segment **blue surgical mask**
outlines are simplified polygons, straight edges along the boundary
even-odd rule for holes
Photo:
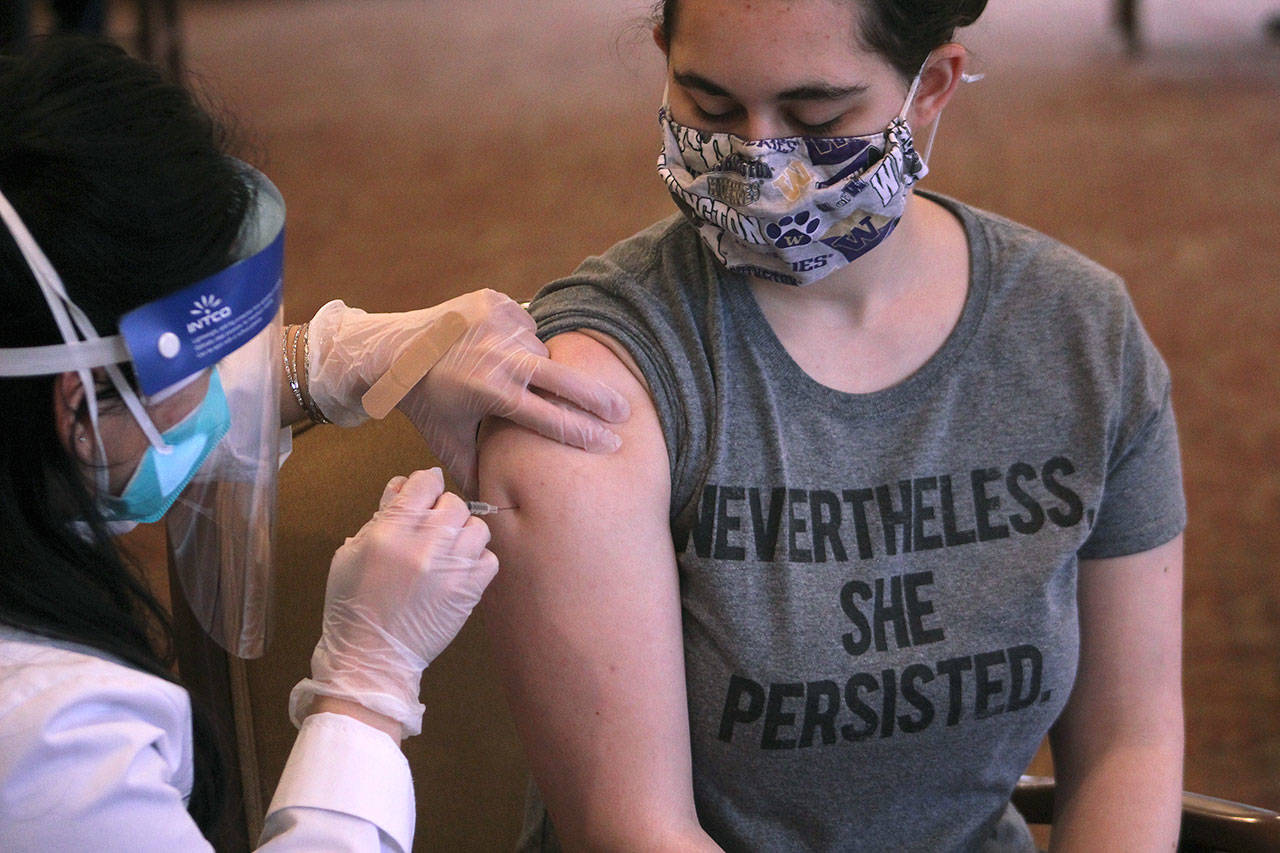
[[[217,369],[213,368],[210,374],[208,390],[200,405],[181,421],[161,434],[167,449],[148,446],[136,470],[119,496],[106,495],[99,498],[99,508],[107,522],[155,522],[165,514],[228,430],[231,423],[230,411]]]

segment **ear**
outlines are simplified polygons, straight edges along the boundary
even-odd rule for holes
[[[658,24],[653,27],[652,34],[652,38],[665,57],[669,58],[669,45],[661,24]]]
[[[91,437],[91,424],[85,411],[86,392],[79,374],[73,371],[58,374],[54,379],[53,402],[54,422],[59,441],[67,452],[86,464],[92,464],[94,460],[93,451],[94,444]]]
[[[967,49],[957,43],[947,43],[933,50],[922,72],[920,81],[912,106],[908,112],[908,122],[913,129],[924,128],[935,120],[954,94],[960,83],[968,57]]]

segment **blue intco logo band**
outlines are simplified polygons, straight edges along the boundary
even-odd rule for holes
[[[254,337],[273,320],[282,303],[284,228],[263,250],[196,284],[141,307],[121,317],[119,325],[131,355],[141,391],[145,394],[155,393],[215,363]]]

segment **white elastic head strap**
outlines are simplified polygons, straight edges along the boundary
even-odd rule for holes
[[[899,117],[904,119],[918,89],[925,68],[933,53],[929,53],[909,88],[907,97]],[[927,167],[930,158],[933,145],[941,118],[941,110],[933,122],[925,148],[923,160]],[[973,74],[962,73],[960,77],[962,83],[967,84],[977,82],[983,79],[985,75],[981,73]]]
[[[907,114],[918,90],[923,74],[923,72],[931,55],[931,51],[926,57],[920,68],[910,84],[907,94],[897,118],[905,120]]]
[[[27,355],[21,372],[0,375],[40,375],[45,369],[32,365],[41,362],[59,372],[63,370],[76,370],[84,386],[95,440],[100,457],[106,459],[98,428],[97,398],[91,368],[102,366],[150,443],[161,453],[172,451],[152,422],[137,396],[117,366],[119,362],[131,360],[121,335],[102,339],[82,310],[70,299],[59,276],[5,195],[0,191],[0,214],[43,294],[65,343],[48,347],[27,348],[23,351],[9,350],[11,356]],[[98,471],[99,487],[105,486],[106,472],[104,467]]]
[[[923,76],[925,68],[932,55],[931,51],[926,57],[912,81],[902,107],[897,118],[905,122],[907,113],[913,103]],[[937,127],[937,119],[935,119],[923,160],[924,164],[927,165]]]

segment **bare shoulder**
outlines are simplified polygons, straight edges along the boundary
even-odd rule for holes
[[[572,331],[551,339],[548,343],[551,359],[575,368],[607,384],[626,397],[632,410],[630,420],[612,427],[622,438],[622,448],[611,454],[595,454],[556,443],[505,420],[489,419],[481,430],[479,446],[480,494],[487,501],[530,508],[551,490],[571,489],[579,497],[610,491],[615,503],[623,497],[615,491],[621,486],[664,495],[669,494],[669,471],[665,443],[653,403],[633,364],[620,345],[605,336]]]

